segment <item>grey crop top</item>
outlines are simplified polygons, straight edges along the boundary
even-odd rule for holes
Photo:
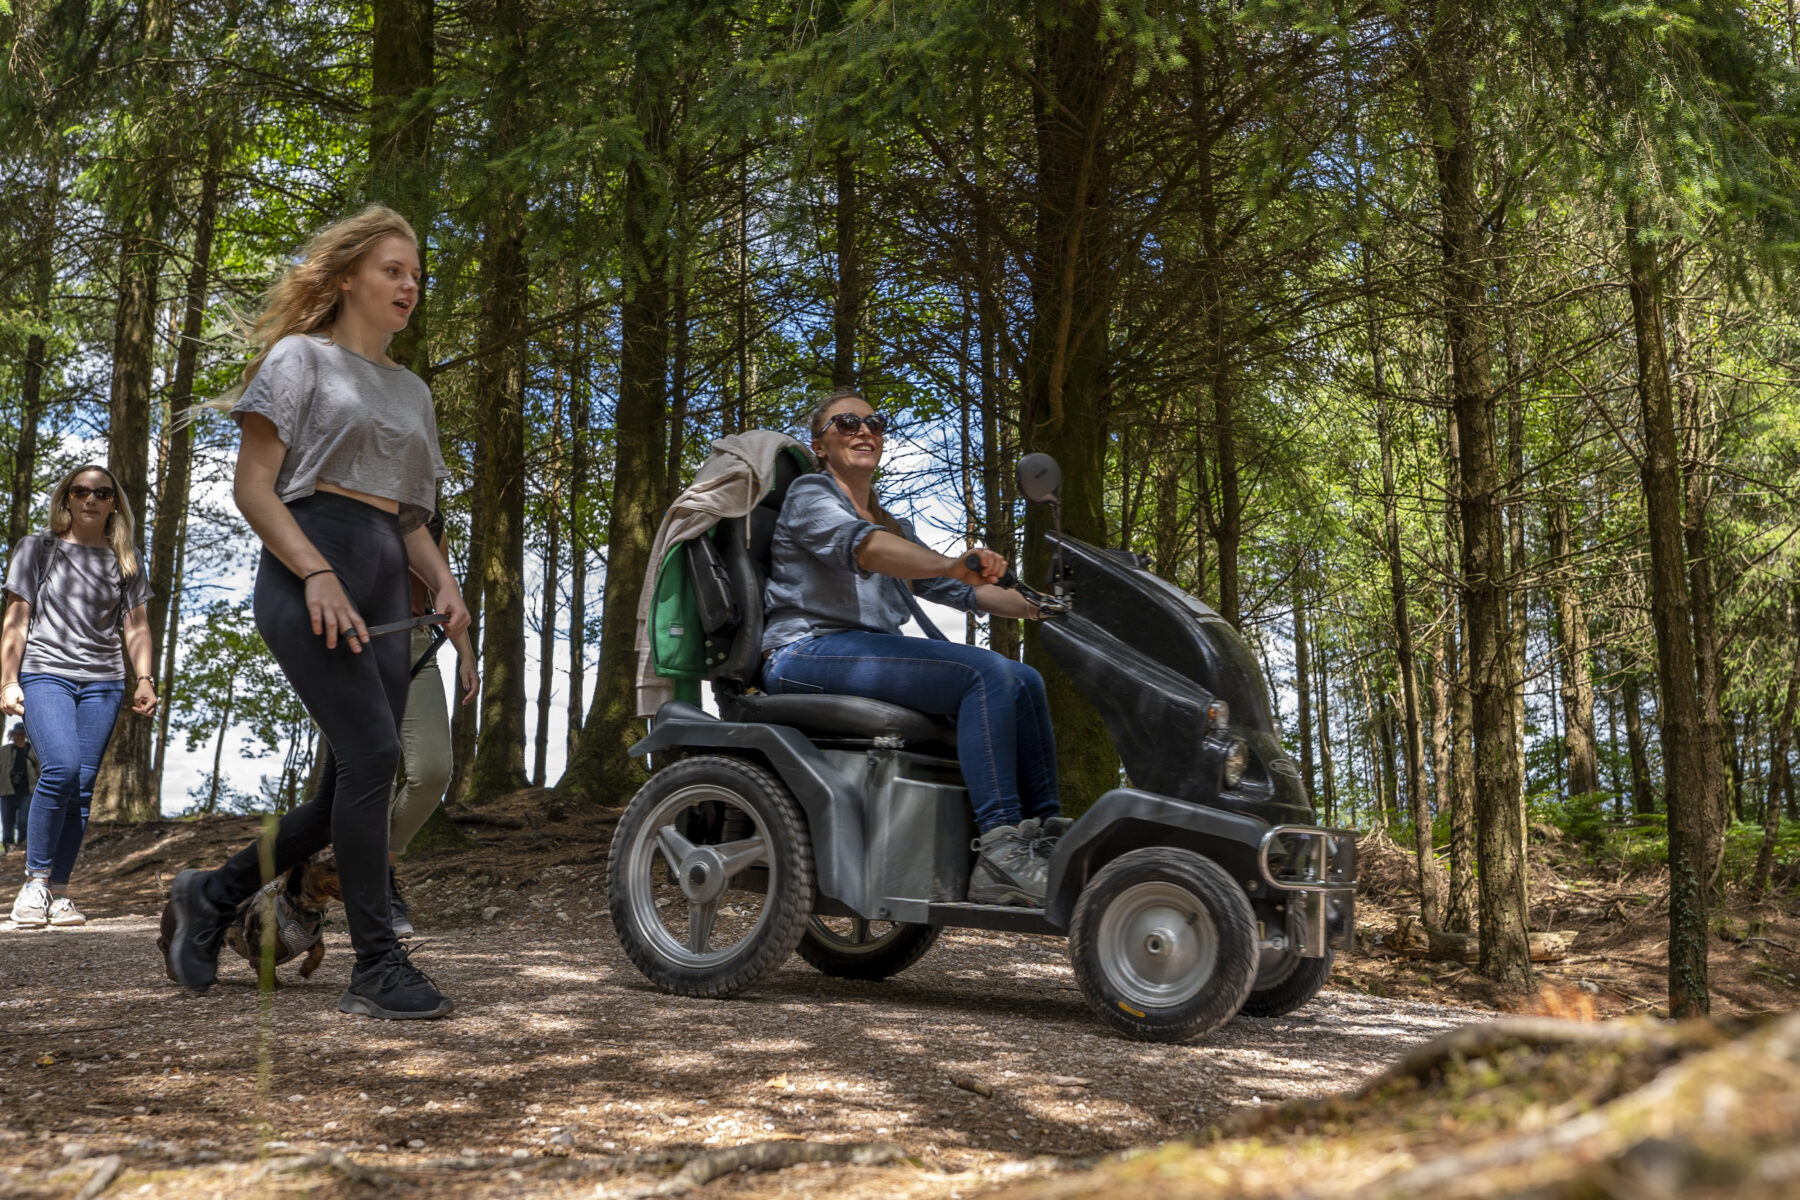
[[[449,476],[440,451],[433,401],[426,383],[405,367],[386,367],[316,335],[290,335],[277,342],[230,412],[241,425],[243,414],[256,413],[270,419],[287,450],[276,483],[276,494],[285,503],[313,494],[320,481],[397,501],[402,533],[420,527],[436,506],[438,481]]]

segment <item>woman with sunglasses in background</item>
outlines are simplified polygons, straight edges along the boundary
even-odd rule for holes
[[[1066,825],[1059,812],[1055,747],[1043,682],[1035,669],[981,647],[900,635],[915,606],[910,592],[954,608],[1008,618],[1037,619],[1038,611],[1017,592],[995,586],[1007,568],[1002,556],[979,548],[980,570],[923,546],[910,523],[893,518],[880,506],[871,483],[882,457],[887,423],[853,388],[829,394],[811,413],[810,434],[822,471],[796,480],[785,497],[771,545],[771,573],[766,595],[763,688],[771,694],[831,693],[866,697],[957,719],[958,754],[975,815],[979,850],[967,897],[973,903],[1042,905],[1047,873],[1046,846]]]
[[[129,656],[134,712],[148,716],[159,706],[152,676],[152,649],[146,606],[150,590],[135,543],[130,509],[109,469],[91,464],[74,469],[51,493],[49,530],[23,538],[12,550],[4,589],[13,596],[0,629],[0,713],[22,716],[42,766],[27,816],[26,878],[10,914],[18,926],[79,925],[87,920],[65,893],[88,822],[94,780],[127,689],[125,658]]]

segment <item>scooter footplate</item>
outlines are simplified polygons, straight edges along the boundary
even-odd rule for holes
[[[974,928],[1002,931],[1060,935],[1067,932],[1051,925],[1042,909],[1026,907],[961,903],[933,903],[928,908],[928,923],[935,926]]]

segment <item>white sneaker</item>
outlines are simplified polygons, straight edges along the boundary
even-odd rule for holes
[[[72,926],[85,924],[87,919],[66,896],[53,896],[48,909],[48,923],[53,926]]]
[[[35,928],[48,924],[51,899],[47,885],[42,879],[28,879],[19,892],[12,909],[11,918],[16,926]]]

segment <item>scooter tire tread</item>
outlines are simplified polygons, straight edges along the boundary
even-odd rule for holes
[[[1243,1015],[1268,1018],[1286,1016],[1304,1007],[1311,1002],[1329,979],[1334,963],[1334,954],[1329,948],[1323,958],[1299,958],[1290,972],[1278,982],[1262,989],[1253,989],[1242,1008]]]
[[[614,930],[627,956],[648,981],[665,992],[699,998],[725,998],[745,990],[791,957],[807,929],[814,889],[814,871],[808,828],[798,805],[780,779],[757,762],[722,754],[686,757],[656,772],[636,793],[617,824],[608,855],[608,899]],[[638,935],[627,889],[631,885],[624,861],[638,824],[668,790],[700,782],[730,787],[761,810],[777,852],[785,846],[786,855],[777,874],[779,895],[768,896],[768,902],[777,906],[767,927],[757,935],[758,944],[741,957],[729,958],[717,968],[700,969],[669,963]],[[736,778],[721,781],[720,773]]]

